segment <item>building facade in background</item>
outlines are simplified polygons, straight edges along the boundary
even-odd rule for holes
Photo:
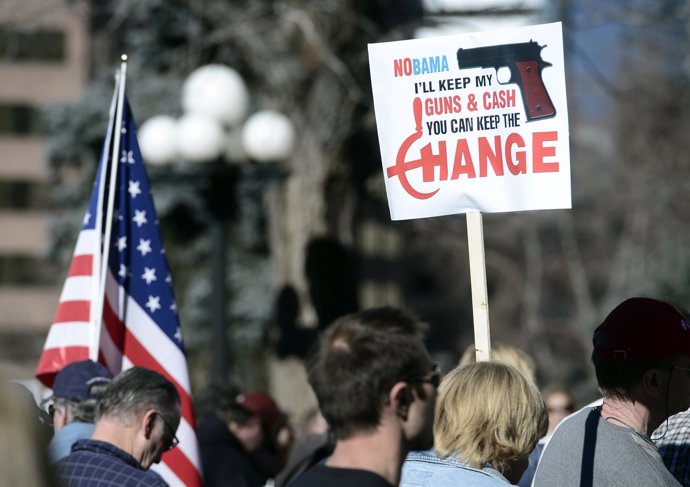
[[[86,83],[89,70],[89,45],[88,10],[85,3],[62,0],[7,0],[0,3],[0,224],[2,235],[0,239],[0,365],[12,379],[28,380],[33,377],[37,361],[56,307],[65,272],[50,264],[47,257],[50,246],[49,226],[51,221],[50,183],[48,165],[45,154],[46,139],[41,118],[41,107],[46,104],[77,101]]]

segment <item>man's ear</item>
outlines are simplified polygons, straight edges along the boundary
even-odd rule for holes
[[[660,397],[662,385],[667,379],[664,374],[661,374],[661,369],[653,368],[648,370],[643,374],[642,381],[642,385],[644,392],[652,397]]]
[[[68,406],[63,408],[54,408],[53,417],[53,423],[60,426],[60,428],[68,424],[72,419]]]
[[[397,416],[406,421],[409,410],[409,408],[414,399],[410,386],[407,382],[397,382],[391,389],[388,396],[390,399],[391,406],[395,409]]]
[[[140,424],[143,432],[146,439],[150,439],[153,430],[155,426],[156,416],[158,414],[155,410],[151,409],[146,412],[140,421]]]

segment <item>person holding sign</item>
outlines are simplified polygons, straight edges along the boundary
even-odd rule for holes
[[[434,450],[409,453],[403,467],[401,487],[453,487],[457,486],[498,487],[517,483],[528,464],[528,456],[539,440],[547,431],[548,420],[545,407],[540,394],[534,383],[514,367],[505,363],[490,361],[462,365],[447,374],[440,386],[434,425]]]
[[[603,401],[600,406],[586,407],[562,422],[556,429],[539,462],[533,483],[533,487],[581,487],[619,486],[676,487],[680,485],[666,468],[654,443],[653,432],[672,415],[690,407],[690,326],[681,312],[671,304],[653,299],[636,297],[626,300],[614,309],[594,332],[592,360]]]

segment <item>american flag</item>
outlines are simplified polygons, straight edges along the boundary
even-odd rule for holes
[[[106,230],[107,189],[101,194],[101,187],[107,188],[110,177],[109,165],[113,123],[113,110],[92,193],[57,309],[36,372],[37,379],[50,387],[56,373],[68,363],[89,358],[89,344],[99,320],[91,320],[91,313],[98,313],[100,294],[105,296],[102,307],[102,328],[100,335],[99,360],[115,373],[136,365],[156,370],[176,385],[181,398],[181,422],[177,432],[179,447],[164,454],[162,462],[153,468],[172,486],[201,486],[200,464],[186,358],[170,275],[146,172],[136,137],[136,127],[126,98],[123,105],[120,143],[110,238],[108,251],[103,253]],[[108,256],[104,293],[100,292],[100,262],[106,252]]]

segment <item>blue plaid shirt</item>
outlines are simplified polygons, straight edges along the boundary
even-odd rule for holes
[[[669,470],[678,481],[685,487],[690,487],[690,410],[671,416],[668,420],[668,426],[665,421],[659,426],[652,436],[652,438],[657,438],[661,437],[656,443],[663,460]]]
[[[87,439],[77,441],[72,447],[71,453],[56,464],[56,474],[64,487],[167,487],[169,486],[159,475],[152,471],[143,469],[141,465],[131,455],[109,443],[100,441]]]

